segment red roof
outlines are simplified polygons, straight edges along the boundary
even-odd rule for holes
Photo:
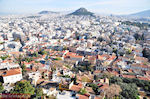
[[[127,78],[136,78],[136,76],[132,75],[122,75],[122,77]]]
[[[73,86],[69,89],[75,91],[77,92],[81,90],[80,89],[84,86],[81,84],[77,84],[79,85],[71,85]]]
[[[65,58],[69,57],[72,58],[83,58],[83,56],[77,55],[77,54],[72,52],[68,52],[64,57]]]
[[[143,80],[148,80],[149,82],[150,79],[146,77],[138,77],[138,79]]]
[[[78,95],[79,99],[89,99],[89,97],[85,95],[82,95],[78,94],[77,97]]]
[[[22,72],[20,68],[16,68],[18,69],[11,69],[4,72],[2,76],[4,77],[9,76],[20,74],[22,74]]]

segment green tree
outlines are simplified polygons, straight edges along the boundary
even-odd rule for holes
[[[138,97],[137,95],[136,99],[140,99],[139,95]]]
[[[26,57],[24,60],[24,61],[29,62],[33,61],[33,58],[31,57]]]
[[[71,81],[73,81],[73,84],[77,84],[77,78],[75,74],[75,77],[71,78]]]
[[[119,77],[114,77],[116,76],[110,78],[110,83],[114,83],[113,84],[115,83],[117,84],[124,81]]]
[[[38,57],[38,52],[34,52],[32,55],[36,57]]]
[[[0,81],[0,93],[2,93],[4,89],[3,85]]]
[[[15,59],[21,67],[22,64],[23,58],[23,56],[22,55],[19,55],[19,57],[15,57]]]
[[[107,89],[106,87],[104,90],[106,97],[111,99],[112,98],[116,96],[119,96],[121,91],[122,91],[122,90],[119,85],[115,84],[110,85]]]
[[[126,99],[136,99],[138,95],[138,92],[136,84],[132,83],[126,84],[128,83],[122,83],[118,84],[120,85],[122,90],[121,95]]]
[[[4,55],[6,56],[2,56],[0,57],[3,61],[9,57],[8,55]]]
[[[41,49],[40,49],[38,53],[42,55],[47,54],[47,52],[45,50]]]
[[[143,99],[147,99],[147,97],[143,97]]]
[[[98,80],[98,76],[96,75],[94,75],[94,80],[98,81],[96,80]]]
[[[142,88],[145,90],[143,91],[150,92],[150,81],[142,80],[140,80],[136,78],[130,79],[132,78],[128,78],[116,77],[111,77],[110,79],[110,83],[113,84],[125,83],[130,84],[128,83],[133,83],[137,85],[137,86]]]
[[[149,59],[150,62],[150,49],[148,48],[144,48],[142,52],[143,53],[143,57],[145,57]]]
[[[131,49],[127,49],[126,54],[131,54],[132,52],[132,50]]]
[[[20,81],[16,83],[14,88],[11,92],[11,93],[15,93],[28,94],[33,95],[35,90],[35,88],[31,85],[29,81]]]
[[[90,84],[88,85],[90,88],[91,86],[96,95],[99,95],[100,94],[100,90],[98,86],[95,84]]]
[[[113,48],[113,51],[116,55],[117,53],[117,49],[115,48]]]
[[[79,93],[82,94],[82,95],[87,93],[86,89],[85,88],[81,88],[83,89],[80,89]]]
[[[111,74],[108,72],[104,73],[103,73],[101,77],[102,78],[111,78]]]
[[[75,84],[77,84],[77,76],[75,74],[74,83]]]
[[[26,71],[26,67],[25,64],[23,64],[21,65],[22,71],[22,72],[24,75]]]
[[[36,97],[40,97],[43,96],[43,92],[42,88],[36,88],[35,91]]]

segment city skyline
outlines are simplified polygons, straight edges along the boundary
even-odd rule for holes
[[[76,1],[70,0],[71,1],[65,0],[58,1],[54,0],[0,0],[0,13],[3,14],[21,14],[32,13],[34,14],[44,10],[53,11],[73,11],[81,7],[85,7],[86,8],[90,11],[97,13],[114,14],[120,15],[123,14],[130,14],[146,10],[149,10],[150,1],[148,0],[91,0],[74,0]]]

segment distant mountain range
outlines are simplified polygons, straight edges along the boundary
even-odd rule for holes
[[[84,8],[80,8],[78,9],[74,12],[69,14],[70,15],[88,15],[92,16],[94,13],[88,11],[88,10]]]
[[[84,8],[80,8],[78,9],[72,13],[68,14],[69,15],[88,15],[92,16],[94,13],[88,11],[88,10]],[[59,14],[60,12],[46,11],[42,11],[37,14]]]
[[[65,13],[68,15],[79,15],[77,16],[82,15],[88,15],[92,16],[95,14],[91,12],[84,8],[80,8],[75,11],[69,14]],[[150,10],[146,10],[141,12],[135,13],[128,15],[126,16],[140,17],[150,17]],[[42,11],[37,14],[60,14],[60,12],[48,11]]]
[[[131,16],[144,17],[150,17],[150,10],[146,10],[144,11],[132,14],[129,15]]]
[[[42,11],[37,14],[59,14],[59,12],[47,11]]]

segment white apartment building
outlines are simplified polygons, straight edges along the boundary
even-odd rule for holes
[[[21,68],[16,68],[18,69],[11,69],[4,72],[3,71],[2,78],[3,82],[6,83],[16,83],[18,81],[22,80],[23,76],[22,78],[22,73]]]

